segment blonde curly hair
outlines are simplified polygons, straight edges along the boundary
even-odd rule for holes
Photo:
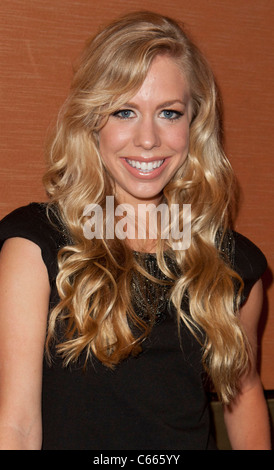
[[[190,130],[190,142],[187,160],[164,189],[163,200],[168,204],[191,204],[191,246],[186,250],[172,251],[170,240],[157,240],[157,264],[170,281],[170,301],[177,310],[179,324],[183,321],[200,342],[203,337],[203,362],[221,399],[227,403],[236,395],[241,375],[247,370],[249,362],[248,344],[239,322],[240,295],[235,295],[235,285],[242,281],[221,253],[222,237],[229,227],[235,185],[233,173],[222,148],[220,136],[220,100],[212,72],[204,57],[178,24],[169,18],[151,12],[137,12],[125,16],[112,23],[88,42],[74,76],[70,94],[61,111],[54,136],[49,147],[48,158],[48,169],[44,177],[44,182],[52,207],[58,208],[59,215],[70,235],[72,242],[60,250],[57,283],[60,301],[50,314],[47,343],[48,352],[55,335],[56,322],[65,322],[66,334],[63,342],[57,344],[57,350],[63,355],[65,365],[76,360],[83,351],[87,360],[92,353],[108,367],[113,367],[130,354],[139,354],[141,341],[149,334],[151,323],[139,318],[132,306],[131,287],[133,272],[139,272],[150,278],[124,240],[86,239],[83,232],[84,222],[83,211],[88,204],[95,203],[105,208],[105,197],[112,194],[112,182],[102,163],[98,142],[98,134],[110,115],[116,111],[135,94],[142,84],[153,60],[158,54],[166,54],[178,64],[187,80],[190,89],[193,114]],[[164,252],[174,259],[178,268],[176,276],[169,268]],[[189,301],[189,312],[182,311],[182,299],[187,294]],[[138,325],[140,335],[135,337],[130,324]],[[183,228],[183,213],[179,224]]]

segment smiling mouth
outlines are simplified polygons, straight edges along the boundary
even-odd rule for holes
[[[164,159],[160,160],[157,160],[149,162],[141,162],[137,160],[134,160],[126,159],[127,163],[133,168],[140,170],[145,173],[149,173],[158,168],[163,164],[165,160]]]

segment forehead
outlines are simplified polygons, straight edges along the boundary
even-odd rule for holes
[[[166,55],[161,55],[155,57],[149,69],[146,77],[142,85],[133,98],[141,100],[156,99],[158,97],[162,100],[165,96],[167,101],[178,99],[188,99],[190,94],[188,84],[184,73],[172,58]]]

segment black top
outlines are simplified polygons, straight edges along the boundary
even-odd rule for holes
[[[201,362],[201,347],[186,327],[181,326],[181,346],[179,342],[175,312],[171,311],[167,313],[159,315],[149,337],[144,341],[142,351],[139,356],[126,359],[112,371],[107,368],[94,357],[84,372],[80,359],[79,364],[64,368],[60,358],[56,356],[51,367],[44,360],[42,404],[43,424],[43,449],[140,450],[198,450],[217,448],[210,434],[210,423],[207,397],[204,387],[204,374]],[[49,223],[46,213],[46,204],[33,203],[16,210],[4,218],[0,223],[0,247],[7,238],[16,237],[26,238],[37,244],[41,249],[43,259],[47,268],[51,287],[51,307],[58,299],[55,282],[57,271],[57,252],[67,241],[64,233]],[[250,241],[234,231],[229,242],[233,248],[233,260],[234,268],[243,278],[245,285],[243,302],[248,295],[252,287],[266,269],[266,259],[260,250]],[[148,255],[149,262],[156,264],[156,258],[152,255]]]

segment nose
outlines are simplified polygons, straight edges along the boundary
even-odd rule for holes
[[[155,147],[159,147],[161,145],[161,141],[159,129],[156,123],[153,118],[149,117],[148,118],[144,118],[140,120],[136,129],[134,143],[137,147],[141,147],[146,150],[149,150]]]

